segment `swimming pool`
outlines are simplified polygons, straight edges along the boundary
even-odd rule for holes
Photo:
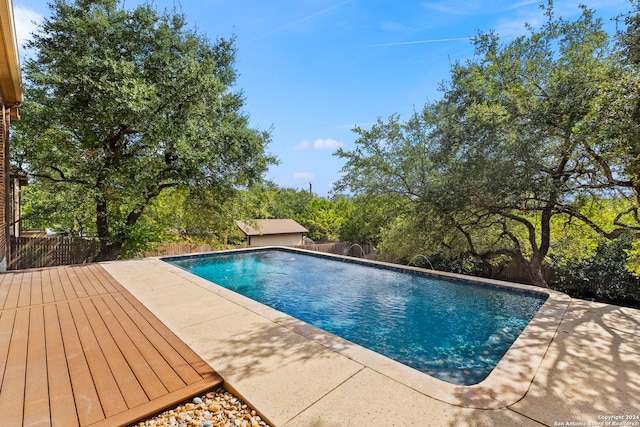
[[[452,384],[463,385],[477,384],[489,374],[545,301],[546,295],[446,279],[386,266],[363,265],[355,261],[308,254],[290,250],[269,248],[238,252],[169,258],[165,260],[192,273],[397,361]]]

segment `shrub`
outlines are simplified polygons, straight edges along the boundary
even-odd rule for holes
[[[623,236],[613,241],[603,241],[598,245],[594,254],[581,261],[571,261],[563,265],[557,265],[553,266],[558,276],[558,281],[552,285],[558,289],[566,292],[575,297],[593,299],[604,302],[628,305],[640,307],[640,278],[628,270],[629,255],[634,242],[631,238]]]

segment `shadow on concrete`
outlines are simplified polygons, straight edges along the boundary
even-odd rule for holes
[[[230,373],[235,381],[242,381],[260,375],[274,373],[295,365],[302,367],[309,364],[317,365],[323,361],[345,362],[345,358],[327,348],[337,351],[345,350],[354,344],[336,337],[330,338],[326,332],[298,320],[284,316],[276,322],[257,322],[248,332],[244,331],[241,335],[225,339],[217,339],[220,350],[215,365],[222,373]]]
[[[573,299],[559,329],[527,395],[510,409],[546,424],[574,422],[599,422],[608,415],[640,415],[640,342],[637,338],[640,331],[640,310]]]

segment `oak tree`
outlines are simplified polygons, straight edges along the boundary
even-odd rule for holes
[[[22,109],[23,119],[18,125],[13,155],[15,162],[27,170],[32,178],[55,184],[56,191],[79,194],[91,201],[96,233],[101,243],[100,259],[114,259],[133,235],[132,231],[148,204],[167,187],[205,185],[213,189],[237,188],[260,180],[273,158],[265,152],[270,134],[250,127],[247,116],[242,110],[244,101],[242,93],[235,88],[236,80],[234,39],[218,38],[213,42],[188,26],[184,15],[175,11],[157,11],[150,2],[127,9],[124,2],[116,0],[54,0],[50,5],[51,15],[40,23],[28,46],[33,53],[24,63],[25,97],[28,101]]]

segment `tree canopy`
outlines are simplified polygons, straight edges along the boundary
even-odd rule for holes
[[[101,241],[101,258],[115,258],[130,237],[146,206],[166,188],[181,186],[204,186],[222,191],[247,185],[260,180],[267,167],[276,160],[265,152],[269,133],[250,128],[247,115],[242,112],[243,94],[234,88],[236,80],[234,39],[219,38],[215,42],[189,28],[183,14],[173,11],[158,12],[150,2],[128,10],[119,0],[55,0],[50,4],[51,16],[42,22],[28,45],[35,54],[24,62],[25,102],[22,121],[18,122],[12,157],[34,179],[45,182],[52,192],[81,195],[92,202],[95,232]]]
[[[636,135],[639,121],[627,112],[637,110],[637,69],[627,61],[621,61],[623,50],[617,49],[592,11],[583,6],[579,19],[567,20],[554,16],[553,3],[545,7],[546,23],[539,29],[528,27],[529,33],[505,44],[492,32],[477,35],[473,42],[477,51],[473,59],[453,64],[450,81],[441,85],[442,99],[427,105],[405,123],[396,114],[385,121],[380,119],[370,130],[355,128],[358,137],[354,151],[339,150],[338,155],[347,161],[337,188],[361,194],[396,194],[406,199],[413,226],[422,233],[430,233],[430,240],[452,252],[471,256],[488,263],[505,258],[514,259],[527,267],[532,283],[546,287],[542,266],[552,246],[554,221],[579,221],[605,238],[613,239],[623,235],[639,237],[638,203],[640,194]],[[602,223],[586,201],[595,199],[617,200],[622,208],[611,222]]]

